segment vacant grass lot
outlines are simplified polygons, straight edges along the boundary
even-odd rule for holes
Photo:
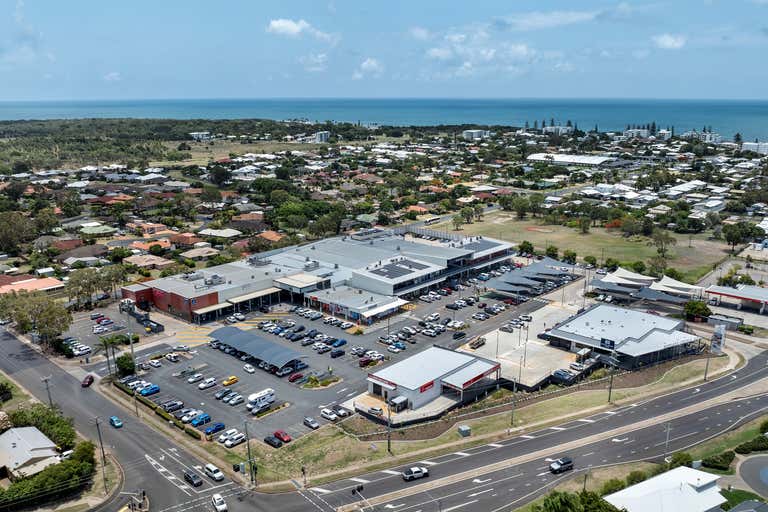
[[[323,144],[309,144],[287,143],[275,141],[268,141],[249,143],[222,141],[217,140],[212,143],[194,143],[190,141],[186,141],[191,147],[191,159],[179,161],[154,161],[149,164],[153,166],[206,165],[211,161],[229,157],[231,154],[240,155],[247,153],[269,153],[281,151],[312,151],[318,149]],[[182,141],[164,143],[171,150],[175,150]]]
[[[580,258],[590,255],[601,261],[609,257],[624,262],[647,261],[657,254],[656,249],[645,237],[625,238],[620,233],[607,230],[601,227],[591,228],[589,233],[583,235],[576,229],[560,225],[543,224],[539,219],[530,219],[518,220],[513,212],[495,212],[485,216],[483,220],[462,226],[460,233],[467,235],[481,235],[518,243],[526,240],[531,242],[537,250],[543,250],[550,245],[558,247],[561,252],[566,249],[574,250]],[[727,256],[728,247],[723,242],[706,240],[706,234],[688,235],[673,234],[678,240],[676,245],[669,251],[669,265],[681,271],[684,275],[686,281],[694,282],[711,270],[714,264]],[[450,222],[435,225],[435,229],[452,230]]]

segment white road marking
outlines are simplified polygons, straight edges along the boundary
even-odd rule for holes
[[[504,447],[504,445],[496,443],[491,443],[486,446],[489,446],[495,448],[500,448]]]
[[[630,438],[613,438],[611,441],[615,443],[621,443],[625,442]]]
[[[344,388],[343,388],[338,391],[337,390],[337,394],[340,394],[348,390],[350,388],[346,387]]]
[[[540,473],[536,475],[537,477],[544,476],[549,474],[549,472],[543,472],[541,473]]]
[[[473,504],[480,501],[476,499],[462,504],[443,509],[443,512],[450,512],[457,509],[464,507],[468,505]]]
[[[535,436],[527,435],[521,435],[520,437],[524,439],[535,439]]]
[[[455,452],[452,454],[460,456],[465,457],[471,456],[471,454],[464,452]]]
[[[365,479],[359,478],[351,478],[348,480],[359,483],[364,484],[370,483],[370,481]]]
[[[332,491],[325,489],[317,487],[313,487],[308,490],[322,494],[330,494]]]
[[[153,467],[156,470],[165,478],[188,496],[192,494],[188,491],[189,487],[185,484],[181,483],[181,481],[166,468],[150,456],[147,454],[144,455],[147,460]]]
[[[490,488],[485,490],[472,493],[467,495],[467,497],[474,497],[493,491],[493,488]]]
[[[396,509],[401,507],[405,505],[406,504],[398,504],[394,505],[392,504],[388,504],[384,506],[384,508],[389,509]]]
[[[613,415],[617,414],[617,412],[615,411],[605,411],[606,414]]]
[[[393,475],[401,475],[401,473],[397,471],[393,470],[382,470],[381,472],[386,474]]]
[[[418,461],[421,463],[430,466],[437,465],[438,463],[426,460],[422,461]]]
[[[551,430],[560,431],[566,430],[567,429],[563,427],[559,427],[555,426],[556,427],[550,427]]]
[[[486,483],[492,480],[492,478],[483,479],[477,478],[476,478],[472,480],[472,483],[479,484]]]

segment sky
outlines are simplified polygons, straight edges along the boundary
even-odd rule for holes
[[[574,1],[488,0],[453,2],[442,0],[391,0],[384,2],[329,0],[271,2],[255,0],[200,1],[194,0],[133,0],[129,2],[29,0],[0,0],[0,100],[85,100],[175,98],[375,97],[550,98],[687,98],[768,99],[768,0]]]

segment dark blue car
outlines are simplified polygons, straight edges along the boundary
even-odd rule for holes
[[[337,339],[332,345],[332,347],[337,348],[338,348],[347,344],[347,341],[344,339]]]
[[[225,429],[225,424],[220,422],[217,422],[210,426],[205,429],[205,435],[212,435],[216,433]]]

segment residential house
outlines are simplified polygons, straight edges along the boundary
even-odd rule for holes
[[[52,465],[60,462],[56,448],[56,444],[45,436],[42,432],[35,427],[19,427],[7,430],[0,437],[0,477],[7,477],[14,480],[32,476]]]
[[[137,267],[147,269],[164,269],[172,266],[176,263],[172,260],[149,254],[144,255],[136,255],[128,257],[123,260],[126,263],[137,266]]]

